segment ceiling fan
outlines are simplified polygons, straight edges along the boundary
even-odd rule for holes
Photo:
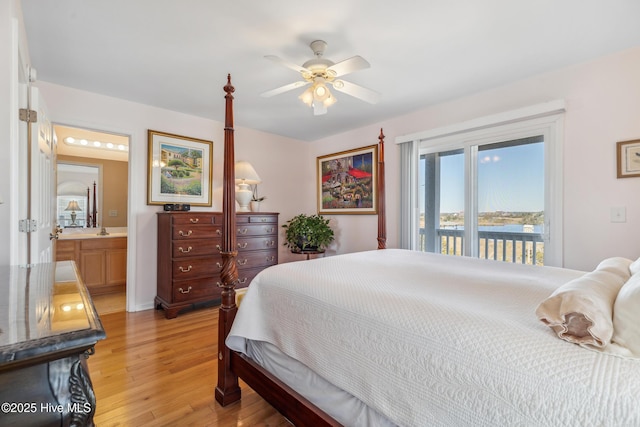
[[[348,82],[337,78],[347,74],[370,67],[369,63],[360,56],[355,56],[337,63],[322,57],[328,44],[320,39],[312,42],[310,46],[316,58],[307,61],[301,66],[286,61],[276,56],[270,55],[264,57],[300,73],[302,80],[262,93],[262,97],[271,97],[295,89],[310,85],[299,97],[305,104],[313,108],[314,115],[326,114],[328,106],[332,105],[337,101],[327,86],[331,86],[336,90],[372,104],[377,103],[380,97],[379,93],[353,83]]]

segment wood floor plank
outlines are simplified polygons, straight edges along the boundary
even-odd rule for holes
[[[96,344],[96,353],[88,359],[88,364],[97,400],[95,422],[98,427],[132,426],[246,426],[291,427],[290,423],[251,389],[241,382],[243,396],[241,402],[223,408],[215,401],[214,392],[217,381],[217,332],[218,310],[214,306],[185,313],[174,319],[166,319],[162,311],[150,310],[135,313],[117,312],[100,315],[108,338]]]

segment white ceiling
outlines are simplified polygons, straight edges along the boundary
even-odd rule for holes
[[[370,0],[325,0],[317,3],[291,0],[248,1],[196,0],[21,0],[31,59],[41,80],[221,121],[224,117],[224,85],[229,72],[235,87],[235,124],[302,140],[311,141],[414,111],[438,103],[579,62],[640,45],[640,1],[636,0]],[[296,72],[265,59],[263,55],[274,55],[300,65],[313,56],[308,44],[319,38],[329,43],[324,57],[337,62],[359,54],[371,63],[371,68],[348,75],[344,79],[382,93],[381,101],[374,106],[340,93],[326,115],[317,116],[297,98],[304,88],[270,98],[259,97],[263,92],[300,79]]]

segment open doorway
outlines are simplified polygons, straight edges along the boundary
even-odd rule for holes
[[[56,124],[54,128],[58,142],[57,147],[57,186],[56,201],[58,225],[62,232],[56,245],[56,259],[74,259],[99,314],[105,314],[126,310],[126,296],[128,220],[128,182],[129,136]]]

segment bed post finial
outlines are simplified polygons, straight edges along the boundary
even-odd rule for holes
[[[384,156],[384,140],[385,136],[381,127],[380,131],[378,149],[378,235],[377,239],[378,243],[378,249],[386,249],[386,216],[385,207],[386,203],[385,196],[385,179]]]
[[[222,258],[221,278],[221,303],[219,311],[218,344],[218,381],[215,393],[216,400],[223,406],[238,401],[241,396],[238,378],[232,371],[230,362],[231,352],[225,344],[225,340],[230,330],[238,308],[235,303],[235,286],[238,276],[236,260],[237,255],[236,238],[235,185],[235,174],[233,112],[233,93],[235,89],[231,84],[231,77],[229,73],[227,83],[224,87],[226,103],[224,137],[223,192],[223,206],[221,254]]]

